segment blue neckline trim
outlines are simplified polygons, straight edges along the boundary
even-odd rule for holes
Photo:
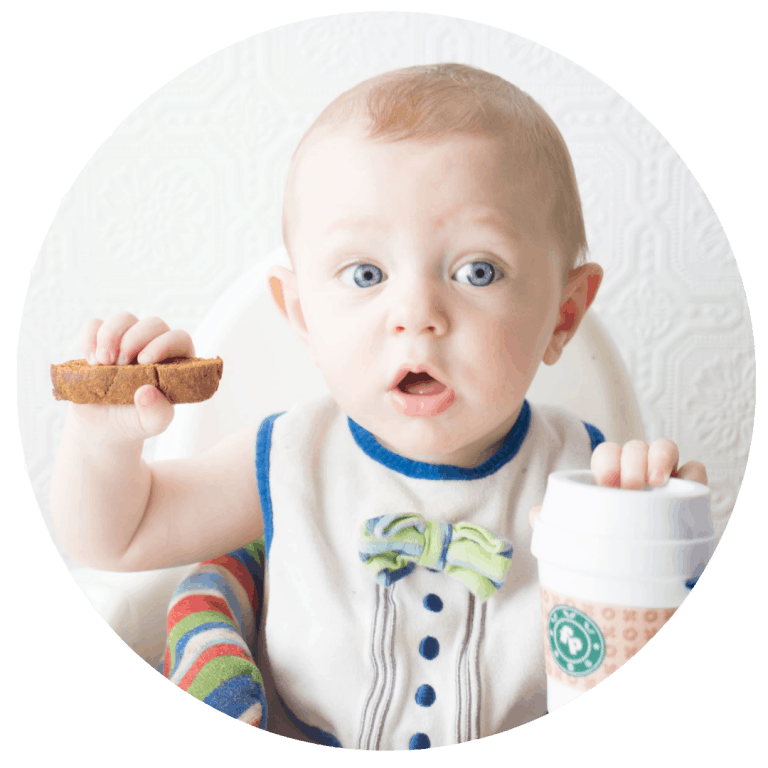
[[[603,434],[598,428],[591,424],[586,422],[582,422],[586,428],[590,438],[591,444],[591,450],[594,451],[596,447],[605,441],[605,438]]]
[[[503,445],[494,455],[476,467],[468,468],[445,464],[433,464],[412,460],[394,453],[382,446],[372,434],[348,417],[350,431],[357,445],[372,459],[392,470],[411,478],[435,480],[473,480],[483,478],[494,473],[516,456],[528,432],[531,419],[531,409],[528,401],[524,400],[520,413],[514,425],[508,434]]]

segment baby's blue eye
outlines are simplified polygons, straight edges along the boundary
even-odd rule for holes
[[[455,273],[455,279],[459,282],[469,284],[476,286],[486,286],[503,275],[490,263],[482,261],[476,261],[464,265]]]
[[[382,270],[373,265],[366,264],[360,265],[352,265],[344,270],[339,277],[346,285],[352,285],[363,288],[371,287],[381,282],[383,278]]]

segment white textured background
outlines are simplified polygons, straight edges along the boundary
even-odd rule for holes
[[[3,261],[3,339],[11,356],[18,342],[22,306],[33,264],[58,203],[87,159],[130,109],[191,64],[245,36],[307,16],[376,6],[375,0],[255,3],[250,0],[219,0],[214,13],[208,0],[134,0],[129,7],[100,0],[32,0],[6,7],[0,30],[0,56],[5,117],[0,123],[0,234]],[[40,761],[76,759],[79,765],[127,766],[188,758],[199,764],[219,764],[222,759],[295,759],[315,764],[398,765],[409,756],[331,752],[246,729],[169,685],[124,645],[96,614],[71,579],[46,534],[27,475],[17,426],[17,380],[0,378],[8,445],[4,455],[4,539],[7,617],[15,629],[0,638],[5,657],[7,749]],[[765,415],[760,402],[749,464],[735,514],[701,583],[654,642],[602,685],[561,711],[514,731],[451,750],[420,754],[419,765],[518,760],[539,766],[614,765],[643,768],[659,754],[666,763],[749,764],[759,752],[767,671],[757,655],[749,665],[735,663],[768,629],[760,595],[766,538],[764,467],[768,459]],[[765,245],[768,157],[764,135],[764,73],[768,62],[758,5],[751,0],[735,0],[712,11],[697,0],[644,0],[642,5],[604,0],[489,1],[409,0],[408,8],[469,17],[521,33],[567,54],[613,84],[657,124],[697,174],[727,228],[749,296],[761,361],[766,355]],[[24,365],[24,353],[10,363],[12,371]]]
[[[755,377],[753,341],[746,299],[738,270],[724,233],[701,188],[671,146],[629,103],[593,75],[548,49],[498,29],[448,17],[405,13],[360,13],[327,17],[282,27],[245,40],[203,60],[167,84],[135,110],[101,146],[62,201],[34,269],[22,320],[19,367],[21,428],[28,469],[44,516],[49,519],[48,485],[67,406],[51,398],[48,365],[81,356],[76,340],[80,325],[88,316],[106,317],[125,308],[138,316],[159,315],[171,325],[192,331],[216,298],[244,268],[279,245],[282,191],[290,157],[305,129],[331,99],[357,82],[385,70],[424,62],[461,61],[495,72],[529,92],[549,111],[562,131],[573,156],[583,200],[591,258],[605,267],[605,278],[594,307],[609,328],[635,384],[649,440],[664,436],[679,443],[682,461],[697,458],[706,464],[713,495],[713,518],[721,533],[733,506],[746,463],[754,411]]]

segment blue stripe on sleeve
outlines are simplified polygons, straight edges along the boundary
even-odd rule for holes
[[[236,719],[243,713],[256,703],[260,703],[262,708],[261,728],[266,726],[267,704],[262,686],[249,675],[238,675],[221,683],[203,699],[205,703],[224,713]]]
[[[257,588],[264,583],[264,578],[262,570],[259,564],[250,554],[246,549],[241,548],[228,553],[228,556],[237,560],[247,569]],[[271,506],[270,511],[271,514]]]

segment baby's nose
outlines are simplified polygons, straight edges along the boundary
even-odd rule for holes
[[[402,333],[406,331],[406,327],[402,325],[395,326],[395,333]],[[436,326],[430,325],[423,329],[430,332],[436,332]]]
[[[417,334],[425,332],[437,335],[442,335],[446,333],[448,328],[447,314],[435,296],[423,296],[417,297],[405,297],[394,310],[390,319],[391,330],[396,334],[402,334],[406,333]]]

